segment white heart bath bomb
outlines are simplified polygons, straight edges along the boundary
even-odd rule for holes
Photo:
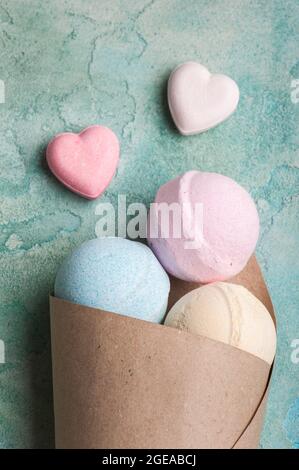
[[[189,135],[203,132],[217,125],[226,119],[233,113],[237,106],[239,99],[239,89],[235,81],[227,76],[220,74],[211,74],[207,68],[196,62],[187,62],[177,67],[171,74],[168,81],[168,101],[171,114],[176,125],[181,134],[185,135]]]

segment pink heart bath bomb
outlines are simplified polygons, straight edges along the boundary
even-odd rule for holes
[[[119,159],[119,143],[117,138],[113,131],[106,127],[98,125],[94,125],[87,128],[78,134],[72,133],[65,133],[59,134],[52,139],[47,147],[46,156],[49,167],[58,180],[64,184],[69,189],[83,197],[90,199],[96,198],[103,193],[110,183],[115,173]]]

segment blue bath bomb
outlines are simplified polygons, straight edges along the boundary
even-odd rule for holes
[[[141,243],[121,238],[105,237],[87,241],[76,249],[65,259],[56,276],[54,292],[56,297],[87,306],[94,307],[120,314],[158,323],[162,321],[166,311],[170,286],[169,278],[153,253],[147,246]]]

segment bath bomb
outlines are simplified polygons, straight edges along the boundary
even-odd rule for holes
[[[49,167],[58,180],[66,186],[70,190],[88,199],[94,199],[101,195],[109,185],[115,173],[119,159],[119,143],[117,138],[111,129],[98,125],[94,125],[85,129],[78,134],[72,133],[63,133],[59,134],[52,139],[47,147],[46,156]]]
[[[104,237],[91,240],[84,243],[72,252],[63,262],[56,276],[54,292],[56,297],[86,306],[94,307],[108,311],[149,321],[160,323],[165,315],[170,287],[169,278],[153,253],[146,245],[121,238],[109,237]]]
[[[259,219],[256,207],[249,193],[236,182],[229,177],[214,173],[195,171],[190,171],[162,185],[156,194],[155,203],[151,205],[148,227],[148,242],[163,266],[170,273],[176,277],[187,281],[205,283],[226,280],[234,276],[242,270],[253,253],[258,239],[259,231]],[[166,206],[170,209],[175,209],[168,218]],[[180,215],[176,208],[180,209]]]
[[[170,310],[165,321],[165,325],[177,328],[227,344],[248,352],[271,364],[275,356],[276,344],[276,332],[274,323],[268,311],[261,301],[252,294],[243,286],[229,283],[217,282],[197,288],[183,296]]]
[[[186,135],[194,134],[203,132],[219,124],[230,116],[235,110],[238,104],[239,98],[239,89],[235,81],[223,74],[211,74],[207,68],[200,64],[192,61],[179,65],[171,74],[168,83],[168,101],[171,114],[176,125],[181,134]]]

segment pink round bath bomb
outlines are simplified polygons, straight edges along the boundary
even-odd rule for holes
[[[162,185],[157,193],[155,201],[150,210],[148,229],[148,242],[160,262],[169,273],[180,279],[192,282],[206,283],[225,280],[231,278],[242,270],[253,253],[258,239],[259,231],[259,219],[256,207],[249,193],[232,179],[221,174],[195,171],[190,171]],[[167,206],[169,211],[167,216]]]

